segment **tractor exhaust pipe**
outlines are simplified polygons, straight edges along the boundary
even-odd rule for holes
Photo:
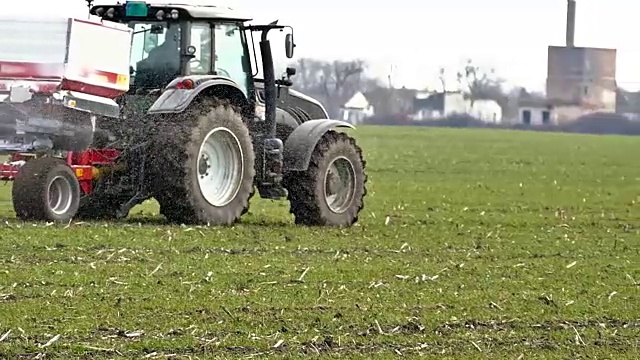
[[[281,184],[283,179],[284,149],[283,141],[277,137],[276,109],[277,105],[277,90],[273,57],[268,34],[269,30],[279,27],[276,21],[262,28],[261,40],[259,44],[262,60],[264,83],[265,105],[265,121],[264,132],[261,143],[263,161],[260,192],[263,197],[274,199],[285,197],[286,193]]]
[[[575,47],[575,33],[576,11],[576,0],[567,0],[567,9],[566,32],[566,47]]]
[[[268,35],[269,31],[273,29],[281,29],[285,27],[277,24],[277,20],[265,25],[251,25],[246,27],[248,30],[261,32],[261,37],[259,45],[262,59],[263,74],[264,80],[265,106],[265,134],[269,137],[276,138],[276,113],[277,89],[276,84],[274,64],[272,52]]]
[[[261,40],[259,44],[262,58],[263,73],[264,79],[265,103],[265,121],[266,133],[271,137],[276,137],[276,112],[277,90],[275,80],[274,64],[270,42],[267,38],[268,30],[262,32]]]

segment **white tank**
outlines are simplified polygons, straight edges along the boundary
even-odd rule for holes
[[[25,84],[37,93],[57,86],[61,88],[108,98],[114,98],[129,90],[129,64],[132,30],[125,25],[112,22],[102,22],[96,17],[85,19],[63,18],[22,17],[0,17],[0,80],[0,91],[7,91],[17,83]]]

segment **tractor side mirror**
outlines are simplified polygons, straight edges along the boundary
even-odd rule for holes
[[[287,58],[292,58],[294,54],[294,49],[296,45],[295,44],[293,40],[293,35],[290,33],[286,35],[285,40],[285,50]]]

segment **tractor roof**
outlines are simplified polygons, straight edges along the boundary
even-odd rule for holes
[[[173,10],[174,9],[187,14],[191,19],[221,19],[245,21],[253,20],[252,18],[233,8],[228,5],[225,5],[223,1],[165,0],[152,0],[148,1],[140,0],[135,1],[128,1],[138,3],[145,2],[150,10],[150,14],[155,13],[155,9]],[[92,7],[92,12],[101,7],[106,10],[111,7],[123,7],[127,4],[123,1],[98,0]]]

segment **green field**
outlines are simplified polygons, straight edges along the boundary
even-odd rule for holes
[[[235,228],[170,227],[163,225],[153,204],[135,209],[128,222],[58,225],[19,223],[11,213],[9,185],[0,186],[0,290],[0,359],[31,359],[46,353],[46,359],[180,358],[195,359],[250,357],[304,357],[385,358],[423,355],[454,359],[498,358],[503,359],[640,359],[640,159],[640,138],[507,131],[374,127],[363,127],[355,133],[366,154],[370,191],[359,224],[348,230],[295,227],[286,202],[254,200],[250,214]]]

